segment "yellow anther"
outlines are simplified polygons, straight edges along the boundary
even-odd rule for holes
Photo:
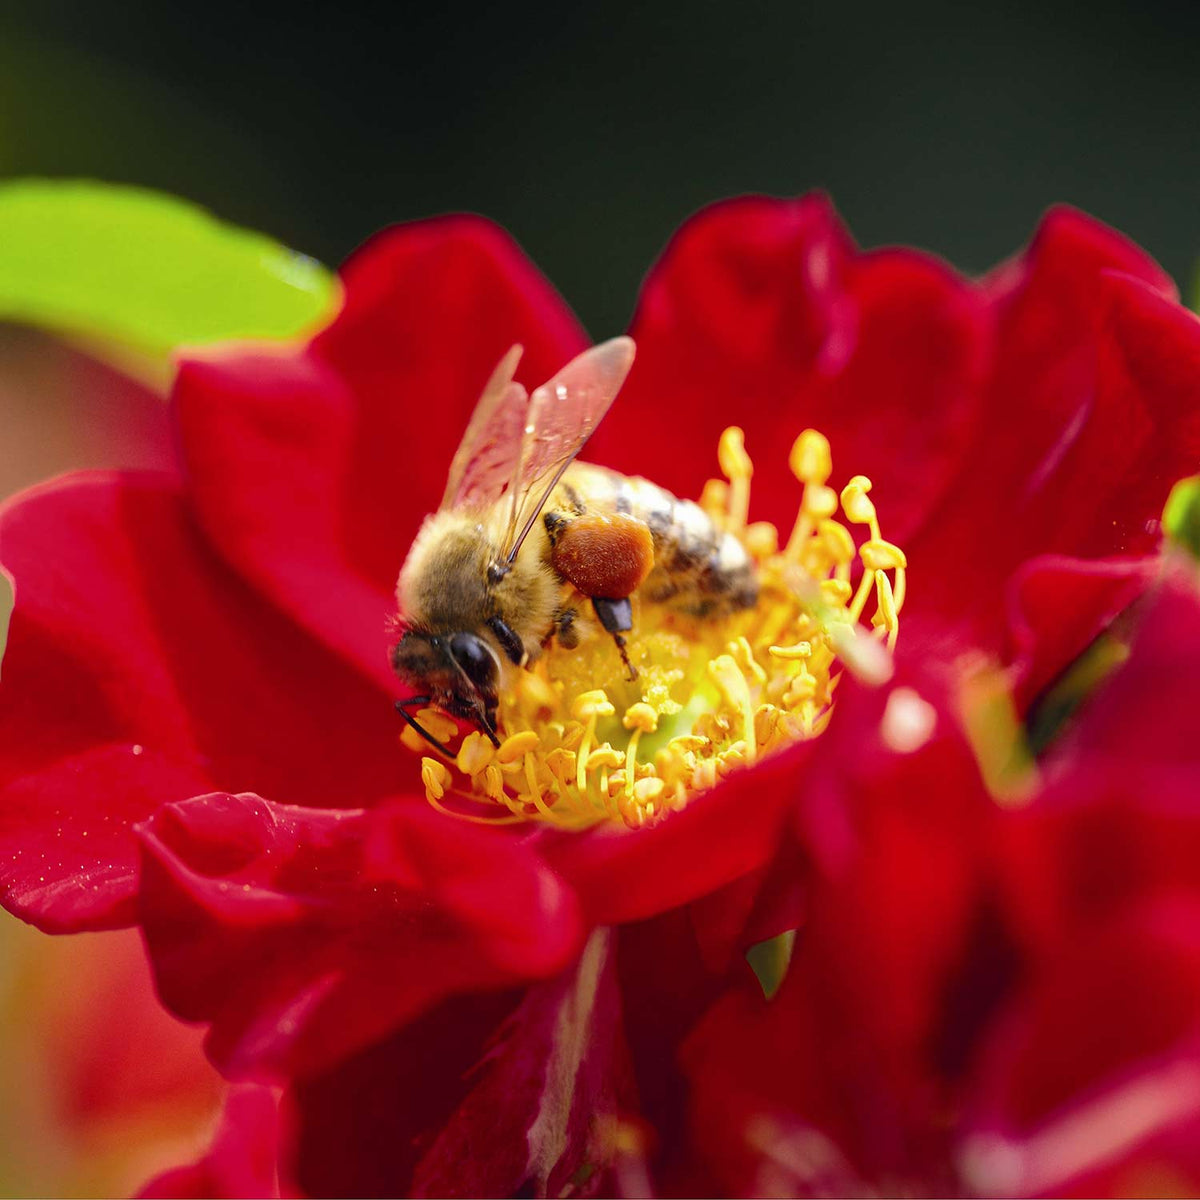
[[[803,483],[821,485],[825,484],[832,472],[831,447],[826,437],[816,430],[806,428],[793,443],[789,458],[789,466],[796,478]]]
[[[665,790],[665,784],[662,779],[654,777],[648,777],[637,780],[633,785],[632,790],[633,799],[639,804],[646,805],[657,800]]]
[[[833,607],[842,607],[850,600],[853,590],[849,582],[841,579],[827,579],[820,582],[820,590],[822,599]]]
[[[773,645],[769,647],[768,652],[772,657],[787,660],[801,660],[808,659],[812,653],[812,644],[808,641],[801,641],[789,646],[779,646]]]
[[[558,782],[564,786],[573,781],[576,768],[576,756],[573,751],[559,747],[550,752],[546,757],[546,764],[551,773]]]
[[[809,673],[801,673],[794,678],[789,689],[783,699],[786,707],[792,708],[815,697],[817,688],[817,679]]]
[[[863,544],[859,551],[860,556],[865,567],[870,570],[880,571],[905,568],[907,564],[906,557],[901,549],[888,541],[873,538]]]
[[[718,448],[718,458],[721,469],[730,481],[728,506],[730,529],[736,533],[744,529],[748,518],[750,485],[753,469],[752,463],[745,449],[743,432],[739,427],[731,426],[725,430],[721,436]]]
[[[644,702],[640,702],[628,707],[622,719],[622,724],[626,729],[647,732],[655,732],[658,725],[658,714],[650,704]]]
[[[875,507],[867,494],[871,487],[871,482],[865,476],[855,476],[843,489],[841,495],[841,503],[847,519],[856,524],[868,524],[876,519]]]
[[[726,701],[738,714],[745,738],[749,742],[753,743],[753,704],[746,678],[735,659],[730,654],[722,654],[708,664],[708,674],[721,691]]]
[[[610,769],[618,767],[624,763],[625,757],[622,753],[609,745],[605,744],[591,751],[586,760],[586,770],[590,772],[606,767]]]
[[[415,719],[430,736],[444,743],[453,738],[459,729],[456,722],[440,710],[432,708],[423,708],[417,712]],[[401,735],[401,742],[416,753],[428,750],[428,743],[412,726],[407,726]]]
[[[510,735],[496,751],[496,758],[499,763],[504,764],[513,763],[522,758],[531,751],[537,748],[540,743],[540,736],[534,730],[526,730]]]
[[[734,425],[725,429],[721,435],[718,448],[718,461],[721,469],[728,479],[732,481],[743,478],[749,479],[754,472],[751,460],[745,449],[743,429]]]
[[[849,563],[853,561],[856,551],[854,540],[848,530],[839,522],[832,520],[824,520],[819,523],[818,532],[834,561]]]
[[[882,620],[887,629],[889,638],[889,649],[894,637],[894,633],[898,625],[898,620],[891,583],[886,574],[879,571],[876,575],[876,585],[878,609],[877,614]]]
[[[421,761],[421,778],[426,790],[426,795],[433,800],[441,800],[451,783],[451,775],[444,763],[439,760],[424,756]]]
[[[756,660],[751,645],[744,635],[727,644],[726,650],[735,661],[745,676],[756,685],[760,686],[766,683],[767,676],[761,665]]]
[[[571,713],[577,720],[586,721],[593,721],[599,717],[608,717],[615,714],[615,708],[609,700],[604,690],[598,689],[581,693],[572,704]]]
[[[472,731],[463,739],[456,757],[457,768],[466,775],[473,776],[486,768],[493,759],[495,751],[490,741],[480,731]]]
[[[773,523],[762,521],[748,525],[743,534],[743,542],[751,556],[757,561],[763,561],[778,552],[778,531]]]
[[[710,516],[723,521],[728,511],[729,497],[729,485],[724,479],[710,479],[705,482],[698,505]]]
[[[832,489],[823,485],[807,485],[804,491],[802,499],[802,512],[813,520],[818,520],[830,517],[837,511],[838,503],[837,493]]]
[[[504,783],[503,776],[497,764],[493,762],[486,767],[483,774],[483,779],[485,794],[494,801],[502,801],[504,794]]]
[[[756,743],[761,747],[769,744],[779,725],[782,714],[776,706],[769,704],[759,705],[754,715],[754,730]]]

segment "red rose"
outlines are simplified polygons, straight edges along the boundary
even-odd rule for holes
[[[653,828],[568,833],[531,824],[475,829],[430,811],[419,792],[417,759],[398,750],[384,635],[397,570],[424,514],[437,505],[451,453],[481,384],[510,343],[526,346],[521,379],[538,384],[586,344],[576,322],[503,234],[475,218],[451,218],[397,229],[372,240],[344,270],[345,307],[329,328],[296,347],[234,347],[182,361],[172,409],[182,457],[180,474],[78,476],[29,493],[2,514],[0,556],[17,589],[0,701],[0,850],[6,906],[52,932],[142,922],[164,999],[179,1015],[210,1023],[209,1053],[234,1078],[292,1080],[301,1129],[295,1176],[308,1191],[512,1191],[530,1177],[548,1191],[613,1159],[632,1136],[621,1115],[639,1111],[665,1136],[681,1109],[675,1045],[739,967],[744,946],[795,925],[801,872],[775,852],[803,780],[834,776],[857,753],[842,737],[803,742],[727,779]],[[1167,487],[1196,461],[1197,329],[1158,268],[1116,234],[1069,210],[1051,214],[1026,256],[977,285],[914,251],[857,252],[822,198],[797,201],[740,200],[708,210],[685,226],[648,279],[632,328],[640,358],[588,456],[697,496],[722,428],[737,420],[757,461],[751,516],[790,521],[799,493],[783,452],[805,424],[828,434],[838,463],[871,476],[891,537],[908,548],[912,585],[899,661],[925,663],[933,694],[948,685],[958,655],[1003,648],[1004,582],[1032,554],[1122,556],[1102,568],[1057,557],[1025,570],[1024,587],[1072,588],[1078,619],[1068,624],[1051,596],[1032,612],[1016,647],[1031,697],[1140,590]]]

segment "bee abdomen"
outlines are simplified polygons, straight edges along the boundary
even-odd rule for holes
[[[652,535],[655,565],[639,590],[644,598],[693,615],[706,616],[752,606],[758,598],[758,583],[754,566],[740,540],[716,527],[710,517],[694,502],[679,499],[652,482],[584,464],[573,464],[564,477],[564,499],[577,515],[594,508],[624,514],[644,523]]]

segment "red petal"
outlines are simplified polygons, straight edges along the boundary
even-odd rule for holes
[[[762,867],[771,858],[790,805],[795,802],[804,779],[804,764],[823,739],[791,748],[733,776],[658,826],[634,832],[606,828],[545,840],[541,852],[578,894],[590,924],[617,924],[649,917],[700,897]]]
[[[1159,766],[1175,765],[1194,769],[1200,756],[1200,747],[1193,721],[1184,717],[1195,709],[1196,681],[1200,676],[1200,597],[1190,563],[1167,575],[1137,613],[1139,624],[1128,661],[1112,676],[1107,686],[1090,700],[1070,738],[1063,743],[1061,752],[1066,759],[1076,754],[1106,756],[1131,768],[1143,763]]]
[[[192,495],[201,521],[222,554],[270,598],[373,679],[396,686],[388,674],[382,629],[400,567],[424,515],[438,507],[456,442],[490,373],[514,341],[526,346],[519,377],[534,387],[587,344],[580,328],[558,297],[502,230],[476,217],[453,217],[398,227],[371,240],[344,268],[346,303],[337,320],[309,346],[282,352],[250,348],[184,361],[176,388],[175,407]]]
[[[1084,932],[1046,961],[997,1030],[979,1086],[981,1108],[977,1121],[1022,1133],[1132,1069],[1174,1049],[1192,1047],[1200,1030],[1200,907],[1193,897],[1180,893],[1153,903],[1131,906],[1119,919]]]
[[[1123,237],[1081,214],[1061,208],[1049,214],[1025,255],[997,272],[987,286],[995,302],[996,343],[984,419],[976,445],[963,456],[961,479],[937,522],[908,547],[912,586],[907,613],[911,630],[929,613],[963,622],[961,636],[995,651],[1002,628],[1003,583],[1022,561],[1042,552],[1093,557],[1146,553],[1157,544],[1157,522],[1168,487],[1200,454],[1193,390],[1188,391],[1187,372],[1196,359],[1195,321],[1174,302],[1174,286],[1156,265]],[[1162,391],[1140,358],[1137,379],[1128,383],[1115,347],[1132,339],[1130,324],[1139,326],[1138,343],[1154,342],[1175,385]]]
[[[611,1134],[603,1126],[616,1116],[619,1075],[613,1064],[620,1047],[620,997],[616,985],[611,932],[596,931],[575,968],[557,980],[531,988],[499,1032],[487,1055],[473,1073],[473,1086],[416,1167],[410,1194],[421,1196],[516,1195],[528,1180],[540,1196],[562,1196],[580,1167],[596,1168],[604,1163]]]
[[[1173,282],[1152,259],[1122,235],[1085,214],[1059,206],[1046,214],[1026,252],[993,273],[985,285],[997,309],[997,343],[985,444],[990,466],[999,460],[1019,472],[1007,482],[1014,491],[1030,477],[1070,427],[1094,389],[1096,376],[1096,337],[1102,303],[1097,285],[1102,271],[1117,270],[1141,280],[1170,301],[1178,298]]]
[[[296,1176],[305,1194],[315,1196],[396,1196],[412,1194],[414,1170],[441,1130],[470,1092],[475,1070],[486,1058],[490,1041],[519,1001],[519,993],[489,992],[453,997],[418,1017],[387,1039],[344,1059],[329,1071],[297,1081],[293,1090],[298,1118]],[[488,1131],[506,1116],[502,1107],[477,1129],[478,1142],[470,1160],[471,1169],[483,1169],[488,1159],[499,1173],[516,1160],[524,1161],[525,1144],[500,1146]]]
[[[387,700],[262,603],[218,561],[191,525],[174,483],[167,477],[90,475],[42,487],[11,504],[0,518],[0,553],[17,589],[0,695],[0,855],[15,866],[4,876],[4,902],[24,917],[52,930],[107,927],[130,919],[136,857],[129,826],[164,802],[224,786],[262,786],[301,803],[321,796],[340,803],[368,801],[396,788],[402,771],[412,775],[411,758],[395,746],[395,722]]]
[[[163,808],[144,827],[142,918],[162,997],[184,1019],[210,1021],[209,1052],[222,1070],[236,1078],[312,1071],[382,1036],[451,992],[555,974],[578,946],[579,924],[572,899],[526,848],[510,837],[458,824],[419,806],[397,807],[372,815],[292,808],[249,796],[214,795]]]
[[[1009,619],[1016,676],[1013,683],[1019,710],[1023,712],[1145,589],[1162,568],[1157,558],[1085,561],[1045,555],[1025,563],[1009,583]]]
[[[279,1179],[280,1119],[278,1098],[271,1088],[246,1083],[228,1089],[224,1110],[211,1147],[196,1163],[166,1171],[149,1181],[137,1195],[145,1200],[203,1200],[207,1197],[217,1200],[238,1200],[243,1197],[275,1198],[293,1193],[290,1187],[281,1188]]]
[[[907,250],[857,254],[824,196],[811,196],[793,202],[748,197],[709,207],[682,227],[647,280],[631,330],[640,350],[629,383],[589,450],[589,457],[632,473],[643,474],[687,497],[696,495],[706,475],[715,473],[717,437],[727,424],[742,424],[756,468],[754,495],[757,513],[790,523],[800,488],[789,472],[786,453],[802,428],[817,427],[831,439],[837,483],[858,472],[869,474],[886,501],[888,532],[900,538],[934,507],[961,455],[974,418],[984,342],[982,306],[971,288],[938,261]]]

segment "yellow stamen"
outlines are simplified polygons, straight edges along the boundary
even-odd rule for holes
[[[440,800],[451,785],[452,778],[448,769],[442,761],[427,756],[422,758],[421,769],[421,777],[428,797],[433,800]]]
[[[553,643],[528,668],[506,670],[497,721],[505,736],[497,748],[478,730],[455,742],[457,725],[437,710],[425,709],[417,717],[432,734],[458,749],[445,762],[431,756],[415,733],[403,739],[423,750],[421,776],[430,803],[440,811],[479,821],[534,821],[571,831],[610,821],[641,829],[685,808],[698,793],[797,740],[819,736],[831,720],[838,681],[844,669],[871,686],[889,679],[905,594],[907,561],[902,549],[882,536],[869,478],[854,475],[838,493],[830,484],[833,469],[829,443],[817,431],[805,430],[793,445],[789,465],[802,487],[798,513],[782,551],[776,526],[765,521],[747,525],[752,468],[740,429],[726,430],[717,456],[728,481],[710,480],[700,503],[717,527],[739,538],[756,565],[760,595],[756,606],[695,619],[660,603],[638,602],[627,648],[638,669],[637,680],[629,681],[607,637],[590,637],[571,651]]]
[[[721,469],[729,481],[729,528],[736,533],[744,529],[748,520],[750,485],[753,469],[752,463],[745,449],[743,432],[739,427],[731,426],[725,430],[721,436],[718,449],[718,458]]]

